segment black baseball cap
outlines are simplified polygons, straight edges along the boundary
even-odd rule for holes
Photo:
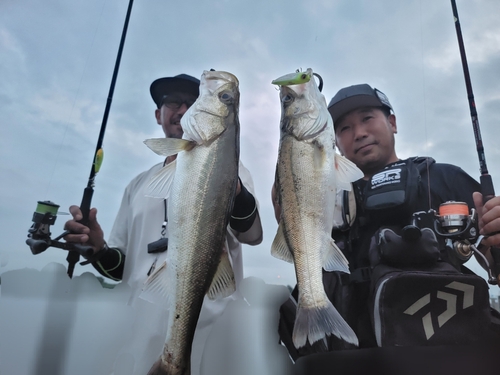
[[[198,98],[199,94],[199,90],[200,80],[196,78],[186,74],[180,74],[173,77],[168,77],[160,78],[156,80],[151,84],[150,88],[150,92],[152,97],[158,108],[160,107],[163,97],[170,94],[174,92],[181,92],[191,94]]]
[[[332,117],[334,123],[345,114],[357,108],[364,107],[385,107],[392,111],[392,107],[386,95],[376,88],[374,89],[367,84],[359,84],[343,88],[337,92],[337,93],[331,100],[328,106],[328,110]]]

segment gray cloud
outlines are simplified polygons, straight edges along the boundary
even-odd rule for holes
[[[109,233],[125,184],[138,173],[159,160],[141,142],[146,138],[162,136],[153,116],[154,105],[149,96],[149,85],[155,78],[182,72],[198,76],[207,68],[225,69],[239,76],[241,91],[242,160],[253,174],[265,227],[264,242],[257,249],[245,248],[246,274],[256,276],[266,274],[266,282],[294,284],[293,268],[270,257],[269,250],[276,228],[269,196],[273,180],[279,137],[279,103],[277,90],[270,83],[272,79],[297,69],[311,67],[323,76],[327,101],[341,87],[366,81],[386,93],[394,106],[398,120],[397,148],[399,156],[430,155],[439,161],[458,164],[475,178],[479,178],[478,165],[450,3],[427,0],[401,2],[396,0],[335,2],[319,1],[312,4],[300,1],[206,2],[171,2],[152,0],[135,2],[104,141],[105,157],[102,169],[96,180],[94,203],[105,231]],[[0,5],[0,65],[3,75],[0,84],[0,124],[4,136],[0,142],[2,210],[1,228],[4,248],[26,256],[26,262],[41,267],[57,256],[54,248],[34,258],[23,243],[37,199],[50,199],[59,203],[64,211],[71,204],[78,204],[87,179],[108,91],[126,9],[122,2],[88,2],[73,4],[52,0],[41,2],[24,0],[19,2],[5,1]],[[495,163],[500,155],[495,141],[500,139],[498,104],[500,99],[499,42],[500,29],[494,16],[500,13],[500,3],[491,0],[458,3],[488,163],[496,185],[500,183]],[[65,218],[60,217],[53,231],[62,229]]]

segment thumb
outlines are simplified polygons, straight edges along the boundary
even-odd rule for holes
[[[93,209],[90,209],[88,218],[89,220],[89,227],[91,227],[91,228],[99,225],[97,221],[97,209],[95,208],[91,208]]]
[[[483,211],[483,198],[482,194],[478,192],[474,192],[473,195],[473,199],[476,210],[478,214],[478,220],[480,229],[481,229],[483,225],[482,221]]]

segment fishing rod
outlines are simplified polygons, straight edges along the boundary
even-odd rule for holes
[[[494,188],[491,175],[488,172],[483,144],[481,136],[478,118],[467,61],[458,13],[455,0],[451,0],[452,8],[457,36],[460,52],[469,103],[470,112],[476,145],[480,167],[480,177],[481,191],[483,198],[483,204],[495,196]],[[498,284],[500,279],[500,249],[491,247],[491,251],[494,261],[494,265],[492,266],[495,277],[488,280],[489,284]]]
[[[81,264],[87,264],[92,262],[93,249],[91,247],[58,241],[70,232],[66,231],[54,239],[51,239],[50,226],[54,224],[56,219],[59,206],[51,201],[39,201],[36,209],[33,215],[33,224],[29,231],[27,242],[33,254],[38,254],[44,251],[49,247],[56,247],[69,251],[66,259],[68,262],[68,276],[72,278],[75,265],[79,260],[81,255],[88,260]],[[98,173],[103,160],[103,151],[102,146],[118,73],[123,49],[126,37],[133,1],[129,0],[129,2],[116,60],[99,135],[97,142],[92,164],[87,186],[84,190],[80,208],[82,214],[82,218],[79,222],[85,225],[88,225],[91,202],[93,196],[96,174]]]

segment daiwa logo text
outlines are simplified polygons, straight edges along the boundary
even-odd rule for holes
[[[373,176],[371,181],[372,187],[373,188],[389,184],[399,183],[401,179],[401,170],[400,168],[396,168],[381,172]]]
[[[446,301],[446,310],[437,316],[438,328],[440,328],[450,319],[457,314],[457,310],[460,309],[460,305],[457,309],[457,295],[446,291],[436,290],[436,298]],[[463,303],[461,307],[462,310],[467,308],[473,305],[474,290],[474,286],[456,281],[445,286],[449,288],[464,294],[463,295]],[[419,311],[431,302],[431,293],[428,293],[414,303],[403,312],[406,314],[413,315]],[[431,311],[423,316],[422,322],[427,341],[434,335],[435,331],[432,321]]]

